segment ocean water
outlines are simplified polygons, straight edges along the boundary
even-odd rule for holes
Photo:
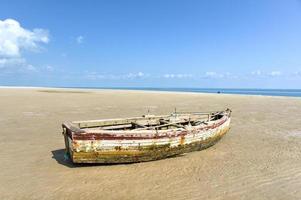
[[[112,88],[101,88],[104,89],[123,89],[128,90],[126,89],[135,90],[139,90],[160,91],[170,91],[189,92],[210,93],[231,94],[253,95],[276,96],[299,97],[301,97],[301,89],[240,89],[210,88],[164,88],[138,87],[127,87],[119,88],[116,87]]]

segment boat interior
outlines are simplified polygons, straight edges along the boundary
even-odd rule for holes
[[[220,112],[211,112],[207,113],[195,112],[188,113],[190,112],[175,112],[169,115],[162,115],[158,116],[154,115],[145,115],[141,117],[130,118],[112,119],[101,120],[79,121],[72,122],[71,126],[78,130],[116,130],[125,131],[136,130],[134,131],[141,130],[162,130],[171,129],[186,128],[192,126],[197,126],[203,124],[207,124],[211,122],[216,121],[220,119],[225,115],[225,111]]]

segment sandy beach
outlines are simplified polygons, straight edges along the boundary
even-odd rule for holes
[[[0,161],[0,199],[6,200],[13,199],[161,199],[261,199],[301,199],[301,98],[253,96],[214,94],[184,93],[140,91],[57,89],[35,88],[0,88]],[[232,127],[228,134],[214,146],[205,150],[163,160],[133,164],[75,166],[64,159],[64,143],[60,125],[65,121],[137,116],[145,114],[149,108],[151,114],[164,114],[172,112],[175,107],[180,111],[209,111],[222,110],[228,107],[233,110]]]

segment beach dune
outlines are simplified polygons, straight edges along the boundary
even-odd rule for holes
[[[41,88],[0,88],[0,161],[0,199],[153,199],[253,199],[301,199],[301,98],[214,94],[163,92],[147,91],[57,89]],[[215,145],[205,150],[157,161],[132,164],[110,165],[73,165],[64,158],[64,144],[61,127],[62,122],[66,121],[139,116],[146,114],[149,110],[151,114],[164,114],[173,112],[175,108],[179,111],[215,111],[229,108],[233,111],[232,115],[231,130]]]

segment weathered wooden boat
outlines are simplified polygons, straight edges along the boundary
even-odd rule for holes
[[[90,120],[92,121],[78,121],[70,123],[63,123],[63,133],[65,141],[66,151],[73,163],[126,163],[148,161],[160,159],[185,153],[204,149],[213,145],[229,130],[231,117],[231,110],[227,109],[226,111],[203,113],[198,112],[190,113],[183,113],[175,112],[169,115],[153,116],[155,115],[147,115],[139,117],[120,119]]]

